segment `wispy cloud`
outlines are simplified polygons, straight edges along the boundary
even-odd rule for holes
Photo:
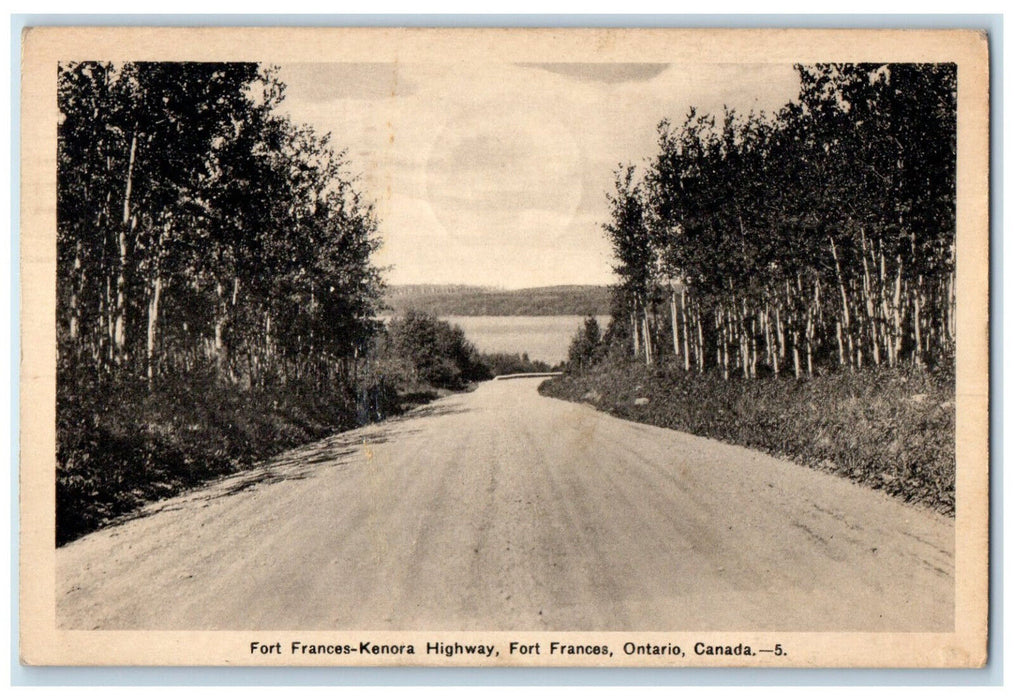
[[[585,81],[607,83],[641,82],[649,80],[659,75],[667,68],[669,64],[655,63],[520,63],[521,66],[539,69]]]

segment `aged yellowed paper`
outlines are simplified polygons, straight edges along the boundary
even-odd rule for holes
[[[23,37],[21,179],[21,660],[32,665],[165,665],[979,667],[986,662],[988,587],[989,108],[988,43],[978,32],[937,30],[103,28],[29,28]],[[675,377],[779,387],[817,387],[849,372],[869,388],[868,425],[896,466],[840,469],[842,458],[811,459],[811,446],[771,446],[718,433],[674,431],[663,384]],[[420,358],[444,340],[433,318],[408,314],[389,290],[386,310],[371,306],[379,281],[414,300],[445,295],[441,312],[474,344],[467,369]],[[583,362],[632,368],[622,403],[601,384],[557,401],[539,383],[565,369],[564,381],[593,381]],[[885,423],[877,380],[904,394],[901,413],[952,421],[903,438]],[[953,449],[949,478],[910,455],[913,441]],[[386,403],[414,393],[434,401],[400,415]],[[830,431],[805,441],[863,445],[863,436]],[[921,387],[953,360],[941,397]],[[293,448],[262,461],[262,434]],[[834,406],[811,399],[809,412],[830,422]],[[274,401],[274,414],[252,427],[242,421]],[[570,340],[582,322],[592,349]],[[645,282],[630,271],[646,250]]]

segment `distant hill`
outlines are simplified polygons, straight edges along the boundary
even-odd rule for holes
[[[460,285],[395,285],[388,287],[385,302],[390,309],[387,313],[399,314],[409,309],[426,312],[439,316],[519,316],[608,315],[610,307],[610,292],[608,287],[593,285],[571,285],[509,290],[487,287]]]

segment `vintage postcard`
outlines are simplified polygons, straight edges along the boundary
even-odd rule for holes
[[[95,28],[31,28],[23,34],[21,180],[20,656],[25,665],[980,667],[987,662],[989,451],[988,431],[989,149],[988,39],[973,31],[579,29]]]

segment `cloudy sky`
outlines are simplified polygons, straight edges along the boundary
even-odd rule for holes
[[[386,277],[392,283],[463,283],[514,288],[560,284],[599,284],[612,282],[610,249],[600,227],[608,218],[607,192],[612,189],[613,173],[620,163],[643,164],[656,150],[656,125],[664,116],[679,122],[692,104],[705,111],[720,111],[725,104],[742,111],[776,109],[796,95],[798,83],[791,66],[713,64],[688,66],[657,64],[483,64],[450,62],[439,64],[362,63],[350,64],[290,64],[282,67],[280,78],[289,86],[283,107],[294,119],[332,133],[336,146],[347,149],[351,172],[361,178],[361,189],[376,202],[384,244],[375,262],[391,268]]]

